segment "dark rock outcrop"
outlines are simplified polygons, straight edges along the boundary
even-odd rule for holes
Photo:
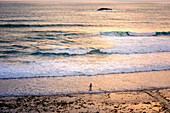
[[[101,8],[97,9],[97,11],[101,11],[106,10],[108,11],[109,9],[109,11],[113,9],[110,8]]]

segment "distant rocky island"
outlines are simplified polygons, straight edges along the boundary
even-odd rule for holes
[[[110,8],[100,8],[96,10],[99,11],[103,11],[107,10],[108,11],[113,10]]]

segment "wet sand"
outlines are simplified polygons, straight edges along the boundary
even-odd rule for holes
[[[0,97],[0,111],[1,113],[6,112],[61,112],[68,113],[89,112],[93,113],[93,112],[97,113],[98,112],[102,113],[119,112],[117,113],[124,112],[133,112],[140,113],[138,112],[146,113],[150,112],[157,113],[170,113],[170,89],[158,89],[156,90],[145,90],[141,91],[121,92],[108,93],[88,94],[81,94],[50,96],[35,96],[13,97]]]
[[[163,88],[170,87],[170,70],[166,70],[168,71],[160,71],[142,72],[134,73],[114,74],[107,75],[87,76],[79,76],[59,77],[39,78],[33,78],[13,79],[4,79],[6,80],[1,79],[0,82],[0,96],[21,96],[26,95],[24,96],[35,95],[33,96],[40,95],[49,95],[66,94],[85,93],[89,93],[89,88],[90,83],[92,83],[92,90],[90,93],[101,92],[113,92],[124,91],[139,90],[148,89]]]

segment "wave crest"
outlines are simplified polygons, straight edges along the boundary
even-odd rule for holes
[[[149,47],[127,47],[125,50],[125,47],[117,47],[102,49],[98,49],[88,50],[81,48],[58,48],[54,50],[50,51],[38,51],[30,54],[33,55],[50,56],[75,56],[80,55],[97,54],[138,54],[155,53],[166,52],[170,52],[170,49],[169,47],[165,45],[166,46],[159,47],[159,48],[155,46],[151,47],[149,48],[151,49],[146,49]],[[167,49],[168,47],[169,49]]]
[[[101,32],[100,35],[109,36],[170,36],[170,31],[166,32],[152,32],[144,33],[130,32],[114,31],[111,31],[113,32]]]

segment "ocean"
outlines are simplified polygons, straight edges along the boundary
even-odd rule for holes
[[[82,2],[23,2],[0,2],[0,77],[0,81],[17,79],[17,80],[55,77],[62,78],[82,76],[90,77],[99,76],[106,76],[110,74],[134,73],[139,72],[157,71],[170,70],[170,2],[160,2],[150,3],[134,2],[87,2]],[[111,8],[111,11],[98,11],[96,10],[103,7]],[[28,95],[16,91],[14,95]],[[0,95],[9,95],[1,90]]]

